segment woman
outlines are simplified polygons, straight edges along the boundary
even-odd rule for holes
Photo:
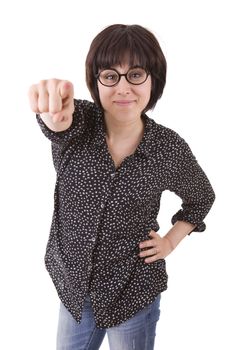
[[[31,107],[44,134],[51,140],[54,165],[57,172],[54,201],[54,212],[45,259],[46,267],[54,283],[61,301],[57,340],[57,349],[99,349],[106,332],[111,350],[127,349],[150,350],[154,347],[156,324],[159,318],[159,307],[161,294],[167,287],[167,274],[164,260],[176,247],[183,238],[192,232],[205,230],[204,220],[214,201],[215,195],[208,179],[196,160],[187,143],[174,131],[157,123],[146,115],[147,110],[153,109],[162,94],[166,78],[166,61],[158,42],[152,33],[139,25],[116,25],[108,26],[93,39],[86,60],[86,81],[94,102],[73,99],[73,83],[56,79],[44,80],[28,89]],[[166,190],[174,191],[182,200],[182,208],[172,218],[172,227],[165,235],[158,235],[159,226],[156,219],[159,211],[161,193]]]

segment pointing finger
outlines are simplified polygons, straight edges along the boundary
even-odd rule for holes
[[[59,85],[59,93],[62,99],[69,97],[72,98],[73,96],[73,86],[70,82],[66,81],[62,81]]]

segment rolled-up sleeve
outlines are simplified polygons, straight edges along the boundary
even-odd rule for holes
[[[168,163],[169,168],[169,172],[168,190],[172,191],[182,199],[182,207],[172,218],[172,225],[177,221],[185,221],[197,226],[192,231],[200,232],[204,231],[206,227],[204,220],[212,206],[215,199],[215,194],[210,182],[205,173],[198,163],[189,146],[177,133],[175,139]]]

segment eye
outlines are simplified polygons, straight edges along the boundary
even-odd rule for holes
[[[114,71],[109,70],[105,70],[101,72],[100,77],[101,81],[105,83],[113,83],[117,81],[118,79],[118,74]]]
[[[117,74],[113,73],[115,74],[107,74],[105,77],[105,79],[110,80],[116,80],[117,78]]]
[[[132,80],[140,80],[146,76],[146,73],[144,69],[138,68],[139,69],[134,69],[129,71],[128,76],[129,79]]]

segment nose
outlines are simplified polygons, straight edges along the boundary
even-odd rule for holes
[[[117,85],[116,84],[117,93],[120,94],[129,94],[131,89],[131,84],[127,81],[125,76],[121,76],[121,78]]]

